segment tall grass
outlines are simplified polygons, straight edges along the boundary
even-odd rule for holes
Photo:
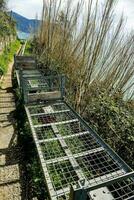
[[[13,60],[14,54],[16,53],[20,46],[20,44],[19,40],[17,40],[13,41],[10,45],[7,46],[9,47],[5,48],[0,56],[0,68],[3,72],[4,75],[6,72],[7,72],[9,63]]]
[[[63,2],[62,0],[44,0],[43,6],[41,27],[38,33],[35,51],[39,56],[39,60],[51,68],[55,68],[61,72],[65,73],[69,78],[69,84],[68,86],[72,91],[76,109],[81,113],[85,111],[87,103],[92,96],[93,88],[96,89],[102,86],[104,87],[109,95],[114,95],[117,91],[121,91],[126,94],[126,93],[134,88],[134,36],[133,32],[128,35],[124,33],[124,21],[122,15],[118,21],[115,16],[114,9],[116,5],[116,1],[110,0],[105,0],[102,6],[98,0],[89,0],[88,3],[83,0],[79,0],[77,3],[72,0],[67,0]],[[133,98],[134,95],[132,91],[129,98]]]

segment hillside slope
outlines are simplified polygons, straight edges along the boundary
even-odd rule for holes
[[[9,13],[11,14],[13,18],[16,22],[17,24],[17,30],[25,33],[30,33],[35,31],[35,29],[36,31],[40,23],[40,21],[35,19],[28,19],[14,12]]]

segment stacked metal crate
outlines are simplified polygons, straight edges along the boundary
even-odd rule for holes
[[[20,68],[17,64],[16,65],[19,70],[19,76],[20,88],[22,88],[22,92],[25,104],[25,108],[33,136],[40,160],[41,165],[44,173],[44,177],[50,197],[53,200],[59,199],[82,200],[90,199],[95,200],[130,200],[134,199],[134,171],[109,147],[99,136],[96,132],[91,129],[88,125],[64,100],[65,76],[47,76],[38,70],[34,64],[34,67],[26,65],[27,58],[23,60]],[[15,58],[16,63],[18,58]],[[24,69],[22,66],[27,66]]]

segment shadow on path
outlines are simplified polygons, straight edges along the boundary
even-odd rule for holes
[[[15,100],[13,92],[12,83],[12,66],[10,66],[2,84],[2,88],[0,90],[0,200],[26,200],[23,195],[24,193],[24,184],[22,180],[24,180],[23,175],[23,169],[21,165],[22,153],[22,152],[18,144],[18,134],[16,126],[15,113]]]

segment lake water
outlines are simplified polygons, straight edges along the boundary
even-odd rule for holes
[[[20,32],[22,31],[17,31],[17,35],[19,39],[26,40],[30,38],[30,33]]]

